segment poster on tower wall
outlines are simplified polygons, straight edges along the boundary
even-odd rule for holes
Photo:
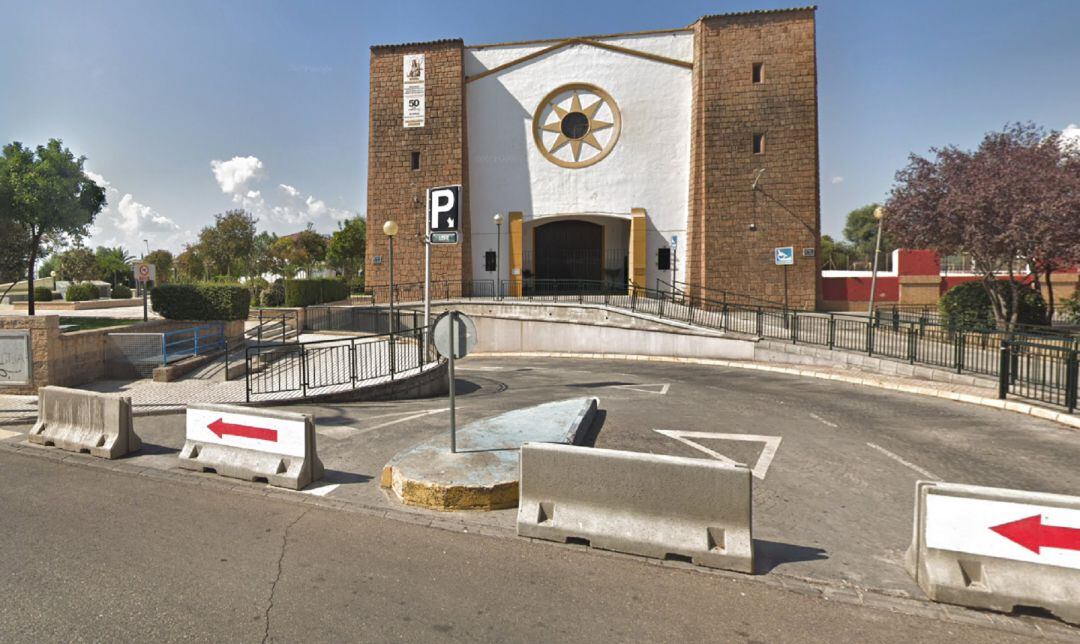
[[[412,128],[423,127],[425,123],[425,56],[421,54],[403,56],[403,124],[405,128]]]

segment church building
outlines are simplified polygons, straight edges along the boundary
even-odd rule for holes
[[[394,283],[422,282],[427,188],[461,185],[459,243],[432,246],[432,280],[458,282],[501,281],[512,295],[554,280],[581,280],[616,288],[670,286],[721,299],[722,291],[782,303],[785,287],[792,307],[814,308],[818,301],[819,181],[814,7],[704,16],[687,27],[630,33],[475,45],[455,40],[375,46],[371,48],[366,280],[370,287],[389,283],[387,240],[381,229],[385,220],[396,220]]]

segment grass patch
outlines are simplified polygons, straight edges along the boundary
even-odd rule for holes
[[[78,331],[103,328],[113,326],[125,326],[143,322],[141,319],[97,317],[75,317],[61,316],[59,322],[61,326],[71,325],[75,327],[67,331]]]

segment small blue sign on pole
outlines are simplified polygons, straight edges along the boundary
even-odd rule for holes
[[[774,263],[779,266],[794,265],[794,250],[792,246],[788,246],[786,247],[778,247],[774,249]]]

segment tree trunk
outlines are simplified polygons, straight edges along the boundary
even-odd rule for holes
[[[1053,292],[1052,279],[1053,267],[1048,265],[1045,275],[1045,282],[1047,291],[1045,300],[1047,307],[1047,324],[1052,324],[1053,322],[1055,311],[1054,293]]]
[[[29,257],[27,281],[28,311],[28,316],[35,316],[34,280],[37,249],[41,238],[37,235],[32,235],[30,252]]]
[[[982,282],[983,287],[989,297],[995,320],[998,326],[1003,325],[1006,321],[1005,311],[1002,303],[999,290],[995,286],[996,279],[993,274],[983,276]]]

